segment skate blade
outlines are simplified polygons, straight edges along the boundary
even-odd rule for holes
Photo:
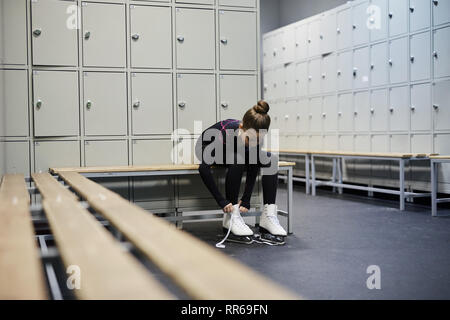
[[[229,242],[243,244],[251,244],[255,242],[255,238],[254,235],[250,236],[237,236],[230,233],[229,237],[227,238],[225,242]],[[229,229],[223,228],[224,235],[225,234],[227,234],[228,230]]]
[[[268,245],[275,246],[285,245],[285,236],[274,235],[269,232],[265,229],[261,227],[260,228],[260,232],[261,234],[256,236],[256,242]]]

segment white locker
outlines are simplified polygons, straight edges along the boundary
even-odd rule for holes
[[[323,150],[323,136],[321,135],[312,135],[310,136],[309,137],[309,149],[312,150]],[[316,170],[317,168],[317,162],[321,163],[320,162],[320,160],[316,162]]]
[[[431,75],[431,64],[430,41],[430,33],[428,32],[414,35],[410,36],[410,63],[411,81],[415,81],[429,79]]]
[[[307,62],[304,62],[296,64],[295,70],[296,78],[296,92],[299,97],[307,96],[308,92],[308,67]]]
[[[434,137],[434,152],[440,154],[445,155],[449,155],[450,153],[450,134],[435,134]],[[439,173],[439,177],[438,178],[439,182],[443,182],[450,183],[450,164],[443,164]]]
[[[339,137],[338,135],[339,145],[339,150],[349,152],[353,151],[354,149],[353,144],[354,146],[354,140],[353,135],[340,135]]]
[[[352,22],[352,9],[353,8],[349,7],[343,10],[342,10],[337,13],[337,30],[336,28],[337,36],[337,46],[338,50],[346,49],[352,45],[352,35],[353,31]]]
[[[390,135],[390,152],[397,153],[409,153],[410,151],[410,140],[408,135],[406,134],[398,134],[396,135]],[[398,177],[397,170],[394,175],[394,176]]]
[[[281,116],[282,112],[281,107],[281,103],[278,102],[274,103],[276,102],[270,104],[270,112],[269,112],[271,119],[271,123],[269,131],[270,130],[280,130],[281,123],[282,121]]]
[[[175,0],[175,3],[182,3],[195,4],[212,5],[213,5],[215,0]]]
[[[321,19],[317,19],[312,21],[308,24],[308,51],[309,57],[313,57],[318,55],[321,54],[320,45],[321,45],[321,41],[320,37],[321,33]]]
[[[339,144],[339,140],[337,135],[325,135],[323,138],[323,148],[324,150],[333,151],[337,151],[338,149]]]
[[[0,141],[0,150],[3,150],[2,155],[0,158],[0,180],[2,175],[8,173],[12,174],[23,174],[26,176],[30,176],[30,156],[29,143],[26,141],[10,141],[4,142]]]
[[[125,73],[111,73],[85,72],[83,77],[84,83],[84,104],[83,102],[84,113],[85,133],[87,136],[98,135],[127,135],[127,82]]]
[[[388,83],[388,68],[389,66],[387,62],[388,60],[388,42],[382,42],[371,46],[371,63],[370,67],[371,71],[371,86],[380,86],[384,85]]]
[[[450,130],[450,80],[445,81],[437,82],[433,84],[433,103],[432,103],[434,111],[434,126],[435,130]]]
[[[390,72],[390,81],[392,84],[405,82],[408,81],[408,68],[409,64],[408,53],[408,38],[404,37],[406,38],[402,38],[390,41],[390,56],[389,60]]]
[[[328,12],[323,15],[322,19],[321,30],[321,44],[320,46],[322,55],[330,53],[336,51],[337,40],[336,36],[337,36],[336,30],[337,26],[336,13],[334,12]]]
[[[371,167],[371,173],[373,178],[383,179],[389,178],[391,173],[390,170],[392,163],[391,161],[373,161]],[[371,152],[385,153],[390,151],[390,135],[373,135],[371,138]],[[380,182],[383,180],[379,180]]]
[[[409,87],[405,86],[401,87],[390,88],[390,102],[389,114],[390,131],[408,131],[409,129],[410,116],[409,97]]]
[[[347,51],[338,54],[337,58],[337,62],[338,68],[337,72],[338,90],[342,91],[347,90],[351,90],[353,82],[352,57],[352,51]]]
[[[430,103],[431,99],[431,88],[430,84],[426,83],[427,84],[413,85],[411,87],[411,131],[432,131],[432,108]]]
[[[272,59],[271,55],[272,49],[272,36],[268,35],[270,36],[264,36],[263,41],[263,48],[262,46],[263,54],[262,52],[263,58],[262,56],[263,66],[264,70],[265,70],[272,66]]]
[[[356,89],[366,88],[369,86],[370,74],[370,67],[369,69],[370,61],[370,52],[369,47],[364,47],[359,49],[354,50],[353,63],[353,88]]]
[[[283,41],[283,33],[284,32],[280,31],[272,35],[272,43],[270,55],[272,60],[272,65],[279,65],[283,63],[283,55],[282,51]]]
[[[132,129],[133,135],[167,134],[171,134],[173,130],[172,103],[173,98],[172,85],[172,75],[163,73],[132,73],[131,80],[132,112]]]
[[[310,60],[308,66],[308,75],[309,91],[308,91],[310,95],[315,95],[320,93],[321,91],[321,58],[315,58],[317,59]]]
[[[54,0],[49,0],[45,1],[31,1],[32,21],[32,39],[33,65],[40,65],[78,66],[77,21],[76,17],[72,22],[68,13],[69,5],[76,9],[76,1],[67,2]],[[74,9],[70,13],[75,14]]]
[[[433,12],[433,22],[434,26],[437,26],[446,23],[450,22],[450,0],[432,0]]]
[[[296,133],[297,126],[296,109],[296,101],[292,100],[285,102],[282,108],[283,112],[282,115],[283,119],[282,120],[282,124],[283,132],[287,133],[288,134],[292,134]]]
[[[278,129],[280,130],[280,134],[283,135],[287,134],[287,127],[289,118],[288,101],[281,101],[277,103],[277,111],[276,113],[278,117],[277,121],[278,123]]]
[[[449,43],[450,35],[450,27],[443,28],[433,31],[434,41],[434,49],[433,53],[434,67],[434,77],[437,78],[450,76],[450,41]]]
[[[370,31],[370,37],[372,42],[382,40],[388,38],[388,17],[387,13],[388,9],[388,0],[372,0],[370,5],[367,11],[368,16],[369,14],[368,20],[368,24]]]
[[[130,12],[131,40],[131,66],[134,68],[172,68],[172,27],[171,8],[166,7],[140,6],[130,5]],[[150,20],[152,28],[147,27]]]
[[[339,132],[349,132],[353,131],[353,118],[354,114],[353,101],[353,97],[351,93],[347,93],[349,94],[344,94],[338,95],[338,116]]]
[[[352,16],[353,25],[352,23],[353,34],[352,38],[353,40],[353,46],[357,46],[365,44],[369,42],[370,31],[367,24],[368,18],[367,10],[369,6],[369,1],[366,1],[359,3],[353,7]]]
[[[276,99],[281,99],[285,97],[285,67],[283,66],[279,66],[279,67],[275,69],[273,74],[274,78],[272,89],[273,91],[273,97]]]
[[[289,26],[285,27],[283,32],[282,57],[282,62],[285,64],[293,62],[295,59],[295,30],[294,26]],[[256,38],[256,30],[255,33],[254,38]],[[255,56],[256,54],[256,47],[255,49]]]
[[[85,151],[85,165],[89,167],[90,166],[124,166],[128,165],[128,144],[126,140],[110,140],[108,141],[85,141],[84,149]]]
[[[295,28],[295,56],[297,60],[303,60],[307,58],[308,56],[308,26],[307,24],[303,24],[298,26]]]
[[[215,63],[215,47],[214,16],[214,11],[205,9],[176,8],[176,44],[177,67],[183,69],[214,69]]]
[[[355,93],[354,98],[354,128],[356,132],[366,132],[370,130],[370,119],[369,92],[365,91],[361,92]]]
[[[172,153],[173,145],[171,140],[139,140],[135,139],[137,140],[133,140],[132,147],[132,163],[137,166],[142,165],[153,165],[168,164],[172,164]]]
[[[0,102],[0,112],[1,116],[0,125],[0,136],[28,136],[29,129],[28,126],[28,72],[25,70],[0,70],[0,91],[1,95]]]
[[[309,111],[310,123],[309,127],[310,131],[315,133],[322,132],[322,98],[320,97],[316,97],[318,98],[313,98],[309,100]]]
[[[256,0],[219,0],[219,5],[226,6],[248,7],[252,7],[252,8],[256,7]]]
[[[389,152],[390,148],[389,143],[389,136],[387,135],[373,135],[371,139],[371,151],[374,152],[381,152],[379,153]]]
[[[194,134],[194,121],[201,121],[204,129],[215,123],[216,115],[215,76],[212,74],[178,74],[177,77],[177,114],[177,128],[185,129]]]
[[[73,71],[33,71],[33,92],[34,136],[77,136],[79,133],[79,81],[77,72]]]
[[[336,89],[337,72],[336,74],[337,67],[336,56],[335,54],[329,54],[322,57],[322,66],[321,83],[322,93],[334,92]]]
[[[300,149],[309,149],[309,137],[304,135],[298,135],[297,138],[297,144],[296,148]],[[301,170],[303,169],[298,169]]]
[[[256,104],[257,100],[257,85],[258,83],[256,75],[220,75],[220,108],[219,119],[242,119],[245,112]]]
[[[371,136],[367,135],[356,135],[354,139],[355,151],[360,152],[370,152],[371,150]],[[361,167],[364,167],[365,170],[361,170],[358,175],[363,176],[368,174],[367,170],[365,164],[366,164],[364,160],[364,163],[360,163]],[[359,163],[354,163],[357,164]]]
[[[433,150],[432,135],[426,134],[412,134],[411,137],[411,152],[414,153],[429,153],[427,154],[433,153]],[[427,171],[427,178],[430,179],[429,173]],[[427,167],[429,168],[428,164]]]
[[[389,19],[389,34],[391,37],[403,34],[408,32],[408,25],[409,3],[408,5],[409,0],[389,0],[389,11],[388,15]]]
[[[309,132],[309,100],[307,99],[300,99],[298,102],[297,108],[298,120],[299,121],[298,128],[298,132],[302,133],[306,133]]]
[[[371,93],[371,105],[370,109],[371,117],[371,130],[375,132],[385,132],[389,130],[388,126],[388,122],[389,116],[388,117],[389,103],[388,98],[389,98],[387,89],[381,89],[377,90],[373,90]]]
[[[273,70],[265,70],[263,74],[263,80],[262,78],[263,84],[263,98],[266,100],[272,100],[273,98],[273,89],[272,91],[273,86],[272,81],[273,83]]]
[[[23,65],[27,64],[27,13],[27,0],[3,0],[0,15],[2,22],[2,32],[0,36],[0,42],[1,40],[3,50],[0,57],[0,64],[6,64]]]
[[[285,66],[285,97],[290,98],[292,98],[296,96],[296,73],[295,75],[296,68],[295,64],[289,64]]]
[[[336,132],[338,129],[338,118],[337,101],[337,97],[336,95],[332,95],[330,96],[325,96],[323,99],[323,131],[326,132]]]
[[[121,4],[109,4],[91,3],[83,2],[82,10],[83,30],[83,62],[84,66],[93,67],[126,67],[126,59],[125,6]]]
[[[410,0],[410,5],[409,9],[410,13],[410,32],[414,32],[422,29],[429,28],[431,24],[431,1],[423,0]]]
[[[80,167],[80,141],[40,141],[34,143],[35,172],[48,172],[49,168],[62,167]],[[107,155],[111,158],[115,158],[109,154]]]
[[[220,10],[219,13],[220,37],[219,41],[220,45],[220,68],[224,70],[256,70],[257,52],[257,31],[256,12],[241,12]]]

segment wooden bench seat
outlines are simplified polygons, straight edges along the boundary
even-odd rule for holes
[[[286,154],[299,154],[322,155],[326,155],[347,156],[351,157],[352,156],[357,157],[390,158],[402,158],[406,159],[411,158],[428,158],[436,154],[418,153],[407,153],[387,152],[383,153],[379,152],[362,152],[340,151],[313,150],[297,149],[280,149],[278,152],[281,154],[285,153]]]
[[[434,155],[430,156],[430,159],[441,160],[450,160],[450,155]]]

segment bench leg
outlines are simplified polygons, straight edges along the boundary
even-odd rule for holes
[[[315,164],[315,160],[314,155],[311,155],[311,165],[312,183],[312,196],[316,196],[316,177]]]
[[[338,183],[341,184],[343,183],[343,163],[342,158],[338,158],[337,161],[338,180]],[[343,194],[343,188],[341,187],[338,188],[338,193],[341,194]]]
[[[336,183],[337,166],[337,160],[338,159],[334,158],[332,160],[332,182],[335,183]],[[332,190],[334,194],[336,191],[336,187],[335,188],[334,185]]]
[[[437,201],[438,181],[438,163],[431,160],[431,183],[432,203],[432,216],[435,217],[437,216]]]
[[[311,186],[310,179],[310,161],[308,153],[306,156],[305,154],[305,176],[306,194],[309,195],[310,193]]]
[[[403,211],[405,210],[405,160],[403,159],[402,158],[399,162],[399,172],[400,192],[400,210]]]
[[[288,214],[287,217],[288,231],[287,229],[288,234],[292,234],[293,232],[292,220],[293,216],[293,168],[289,166],[287,173],[288,192],[287,193],[287,210]]]
[[[177,228],[178,229],[182,229],[183,227],[183,221],[179,220],[177,220],[175,224]],[[176,207],[175,216],[177,217],[181,217],[183,216],[183,212],[181,211],[177,208]]]

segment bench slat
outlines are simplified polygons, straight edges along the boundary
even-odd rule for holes
[[[300,298],[249,268],[234,260],[185,232],[178,230],[162,219],[158,218],[115,194],[111,194],[107,189],[75,172],[64,172],[59,175],[80,194],[96,211],[100,213],[157,266],[192,297],[198,299],[298,299]]]
[[[30,202],[30,196],[27,190],[27,186],[25,182],[24,175],[20,174],[7,174],[3,176],[1,185],[0,186],[0,201],[5,204],[6,203],[17,204],[15,203],[23,202],[29,204]]]
[[[380,158],[402,158],[406,159],[415,157],[416,158],[428,158],[433,156],[436,154],[418,153],[401,153],[389,152],[385,153],[375,152],[363,152],[341,151],[330,151],[326,150],[322,151],[318,150],[294,149],[281,149],[277,151],[279,153],[303,154],[320,155],[326,155],[349,156],[371,157]],[[272,152],[276,152],[274,151],[268,150]]]
[[[450,155],[444,155],[440,156],[430,156],[431,159],[446,160],[448,160],[446,159],[450,160]]]
[[[45,196],[54,200],[61,198],[66,198],[74,200],[78,200],[77,196],[64,187],[48,173],[35,173],[31,175],[36,186],[41,192]]]

